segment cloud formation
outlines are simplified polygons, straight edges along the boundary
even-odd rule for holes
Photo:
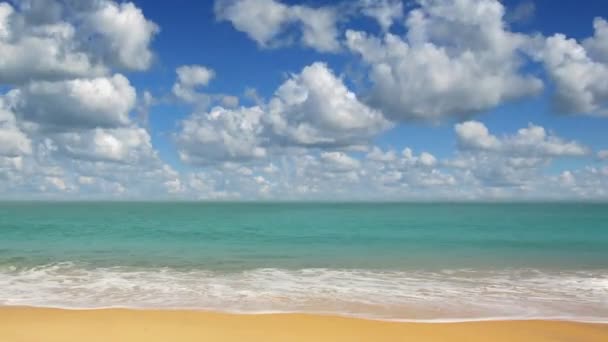
[[[237,30],[245,33],[261,47],[268,47],[285,44],[294,38],[305,46],[323,52],[334,52],[340,49],[338,38],[338,31],[336,26],[337,14],[335,9],[328,6],[315,8],[303,5],[286,5],[279,1],[273,0],[216,0],[215,5],[215,12],[218,19],[230,21]],[[291,27],[295,27],[295,37],[286,32]]]
[[[598,60],[590,56],[588,51],[577,41],[562,34],[556,34],[543,40],[542,46],[535,53],[535,57],[543,63],[547,72],[555,84],[554,107],[556,111],[567,114],[608,115],[608,109],[605,105],[608,101],[608,65],[603,52],[599,48],[605,29],[605,21],[596,18],[596,36],[585,41],[585,45],[590,48],[592,53]]]
[[[519,129],[515,135],[510,136],[506,136],[501,139],[489,133],[489,131],[483,123],[476,121],[469,121],[455,125],[455,130],[460,146],[466,149],[474,149],[512,154],[519,156],[583,156],[589,154],[588,148],[575,141],[566,141],[556,136],[548,134],[543,127],[531,124],[526,128]]]
[[[437,121],[449,116],[466,117],[491,108],[507,101],[537,94],[543,87],[542,82],[534,76],[523,74],[520,50],[526,41],[526,36],[509,31],[504,21],[505,9],[500,2],[493,0],[429,1],[419,1],[419,7],[409,12],[405,24],[407,33],[403,36],[387,33],[380,38],[365,32],[352,30],[346,31],[346,44],[351,51],[359,55],[369,68],[369,79],[372,83],[370,103],[379,108],[391,119],[404,121],[416,120]]]
[[[549,120],[507,132],[481,115],[507,103],[537,96],[544,90],[553,100],[551,111],[566,114],[608,116],[608,25],[603,18],[593,20],[594,35],[579,41],[559,32],[551,36],[513,31],[511,23],[524,20],[531,7],[509,10],[498,0],[421,0],[408,4],[398,0],[362,0],[321,5],[300,4],[276,0],[216,0],[214,7],[216,18],[248,36],[264,51],[298,45],[315,51],[300,51],[309,59],[283,74],[284,79],[271,86],[253,84],[244,94],[215,92],[226,87],[221,65],[175,64],[175,81],[145,89],[134,73],[149,71],[158,57],[151,44],[162,30],[133,3],[104,0],[87,1],[27,0],[0,3],[0,192],[6,197],[80,198],[86,196],[105,198],[301,199],[427,199],[608,198],[608,153],[558,134]],[[436,127],[444,124],[455,125],[440,141],[456,149],[419,145],[418,135],[436,134]],[[147,115],[154,105],[163,106],[163,125],[160,129]]]
[[[180,148],[180,155],[183,161],[202,165],[211,161],[253,159],[264,157],[269,149],[277,150],[291,146],[304,148],[325,147],[344,147],[364,145],[375,135],[388,128],[390,124],[379,111],[370,108],[358,100],[355,94],[349,90],[339,78],[323,63],[314,63],[303,68],[300,73],[291,75],[275,92],[273,97],[267,102],[257,106],[232,109],[218,106],[207,112],[195,113],[181,123],[181,130],[177,133],[176,140]]]
[[[12,104],[16,113],[25,121],[32,122],[49,129],[56,130],[69,130],[73,128],[79,128],[112,127],[123,126],[129,123],[129,114],[136,104],[136,91],[130,84],[128,79],[119,73],[114,76],[51,82],[45,81],[31,82],[10,92],[7,97]]]
[[[204,87],[208,85],[211,80],[215,77],[215,73],[212,69],[199,65],[186,65],[176,68],[177,80],[172,89],[172,93],[179,99],[186,102],[196,103],[197,102],[208,102],[208,96],[205,94],[197,92],[197,88]]]
[[[218,106],[207,112],[194,114],[181,122],[181,129],[177,135],[176,140],[179,145],[180,158],[185,162],[195,164],[206,164],[224,160],[238,160],[260,158],[266,156],[266,149],[261,146],[262,122],[263,110],[258,107],[231,109],[222,108]]]
[[[0,1],[0,83],[9,90],[0,94],[0,186],[1,192],[18,196],[63,196],[67,194],[89,193],[112,196],[130,191],[127,195],[136,197],[147,191],[166,194],[166,189],[157,187],[176,175],[161,161],[153,147],[149,132],[135,123],[131,116],[138,102],[136,90],[125,76],[115,70],[142,71],[150,67],[155,57],[149,45],[159,30],[157,25],[145,18],[141,9],[129,2],[122,3],[106,0],[78,2],[25,0],[11,4]],[[147,92],[142,101],[149,101],[150,96]]]
[[[81,2],[66,2],[50,0],[43,3],[39,1],[20,1],[17,8],[6,2],[0,3],[0,83],[11,84],[19,84],[34,80],[54,81],[80,77],[91,77],[104,75],[112,68],[131,70],[147,70],[154,59],[149,45],[158,31],[158,26],[144,17],[140,9],[132,3],[124,3],[120,4],[107,0]]]
[[[21,131],[17,124],[16,116],[5,104],[2,98],[0,98],[0,156],[17,157],[23,155],[30,154],[32,150],[30,139]]]
[[[336,77],[326,64],[316,62],[303,68],[299,74],[293,75],[276,90],[275,95],[268,105],[268,112],[264,120],[270,125],[273,134],[280,139],[284,139],[285,143],[306,146],[337,146],[354,145],[365,142],[375,135],[389,127],[390,123],[383,117],[382,113],[369,107],[360,101],[354,93],[348,89],[340,78]]]

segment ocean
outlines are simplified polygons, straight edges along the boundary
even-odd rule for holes
[[[245,203],[164,202],[0,202],[0,305],[72,308],[99,308],[116,307],[208,310],[243,313],[306,312],[406,321],[446,321],[541,318],[608,322],[608,204],[572,203]]]

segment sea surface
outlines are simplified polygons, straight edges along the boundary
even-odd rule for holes
[[[395,320],[428,321],[545,318],[608,322],[608,204],[574,203],[263,203],[151,202],[0,202],[0,305],[88,308],[114,307],[212,310],[243,313],[300,312],[333,314]]]

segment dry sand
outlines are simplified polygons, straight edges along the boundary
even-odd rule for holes
[[[608,325],[555,321],[502,321],[455,323],[401,323],[301,314],[243,315],[188,311],[107,309],[91,310],[72,310],[6,307],[0,309],[0,342],[18,342],[125,341],[136,342],[177,341],[601,341],[608,342]]]

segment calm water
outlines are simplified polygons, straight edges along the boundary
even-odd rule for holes
[[[589,320],[608,320],[608,204],[383,204],[289,203],[80,203],[0,202],[0,304],[72,307],[105,307],[110,306],[208,309],[245,312],[278,311],[311,311],[399,319],[467,319],[501,317],[556,317]]]

